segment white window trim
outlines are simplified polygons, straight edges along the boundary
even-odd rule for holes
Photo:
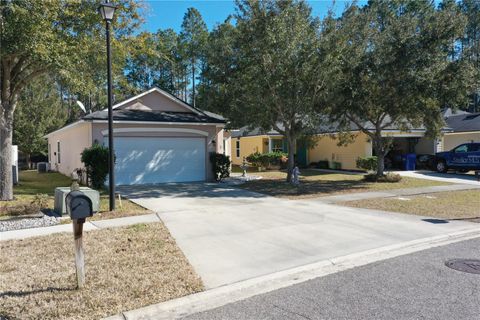
[[[141,133],[150,132],[158,132],[181,133],[191,133],[207,137],[209,134],[208,132],[194,129],[180,128],[144,128],[139,127],[135,128],[114,128],[113,130],[114,134],[117,133],[128,133],[143,132]],[[108,136],[108,129],[104,130],[101,131],[101,132],[103,136]]]

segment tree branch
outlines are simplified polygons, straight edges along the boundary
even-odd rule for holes
[[[25,86],[33,79],[47,72],[48,68],[41,68],[33,71],[15,84],[12,91],[11,95],[12,97],[18,95]]]
[[[372,138],[375,136],[374,133],[373,133],[365,128],[364,126],[360,124],[360,122],[356,120],[353,116],[350,116],[347,112],[345,115],[347,119],[353,122],[360,130],[361,131],[366,134]]]

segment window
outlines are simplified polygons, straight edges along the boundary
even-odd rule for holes
[[[468,152],[480,152],[480,144],[476,143],[473,143],[468,145]]]
[[[468,145],[464,144],[464,145],[459,146],[456,148],[454,150],[455,153],[463,153],[467,152]]]
[[[240,156],[240,140],[236,140],[236,157],[239,158]]]
[[[51,162],[51,145],[49,142],[48,147],[48,162]]]
[[[57,141],[57,163],[61,163],[60,148],[60,143],[61,142]]]
[[[464,144],[465,145],[461,145],[454,149],[454,152],[457,153],[464,153],[468,151],[468,145]]]
[[[272,152],[283,152],[283,140],[281,139],[273,139],[271,140],[272,146]]]

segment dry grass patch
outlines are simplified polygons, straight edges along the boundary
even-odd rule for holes
[[[54,172],[46,173],[39,173],[34,170],[19,171],[19,184],[14,187],[14,193],[15,199],[11,201],[6,201],[0,202],[0,220],[7,219],[17,216],[37,214],[42,210],[53,210],[54,204],[54,191],[56,187],[68,187],[71,183],[71,179],[59,173]],[[109,201],[108,196],[102,193],[100,199],[100,211],[89,220],[98,220],[148,214],[150,211],[126,199],[122,199],[121,204],[116,198],[116,210],[113,212],[108,211],[109,207]],[[40,196],[43,200],[41,204],[36,201]]]
[[[59,234],[28,239],[0,242],[1,259],[0,264],[0,315],[6,316],[10,319],[97,319],[124,311],[198,292],[204,288],[201,281],[162,223],[135,225],[123,228],[107,229],[87,232],[84,236],[86,255],[86,287],[80,291],[75,289],[75,278],[73,240],[72,234]]]
[[[434,217],[444,219],[470,219],[480,221],[480,190],[467,190],[465,191],[457,191],[436,193],[413,196],[406,196],[393,198],[371,199],[345,202],[340,204],[352,207],[366,208],[397,212]]]
[[[440,185],[447,185],[451,183],[403,177],[401,181],[392,183],[382,182],[369,182],[363,181],[363,175],[355,174],[346,174],[325,172],[314,170],[305,169],[301,171],[300,185],[298,187],[286,182],[286,173],[282,171],[272,171],[253,173],[251,174],[262,176],[262,180],[253,180],[239,186],[240,187],[252,191],[279,197],[295,199],[302,198],[318,197],[337,194],[356,192],[374,191],[409,188],[420,187],[426,187]]]

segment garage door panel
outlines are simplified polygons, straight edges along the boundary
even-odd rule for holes
[[[115,167],[116,179],[116,184],[140,184],[153,183],[176,182],[205,181],[205,138],[182,138],[132,137],[120,137],[115,139],[115,145],[116,163]]]

